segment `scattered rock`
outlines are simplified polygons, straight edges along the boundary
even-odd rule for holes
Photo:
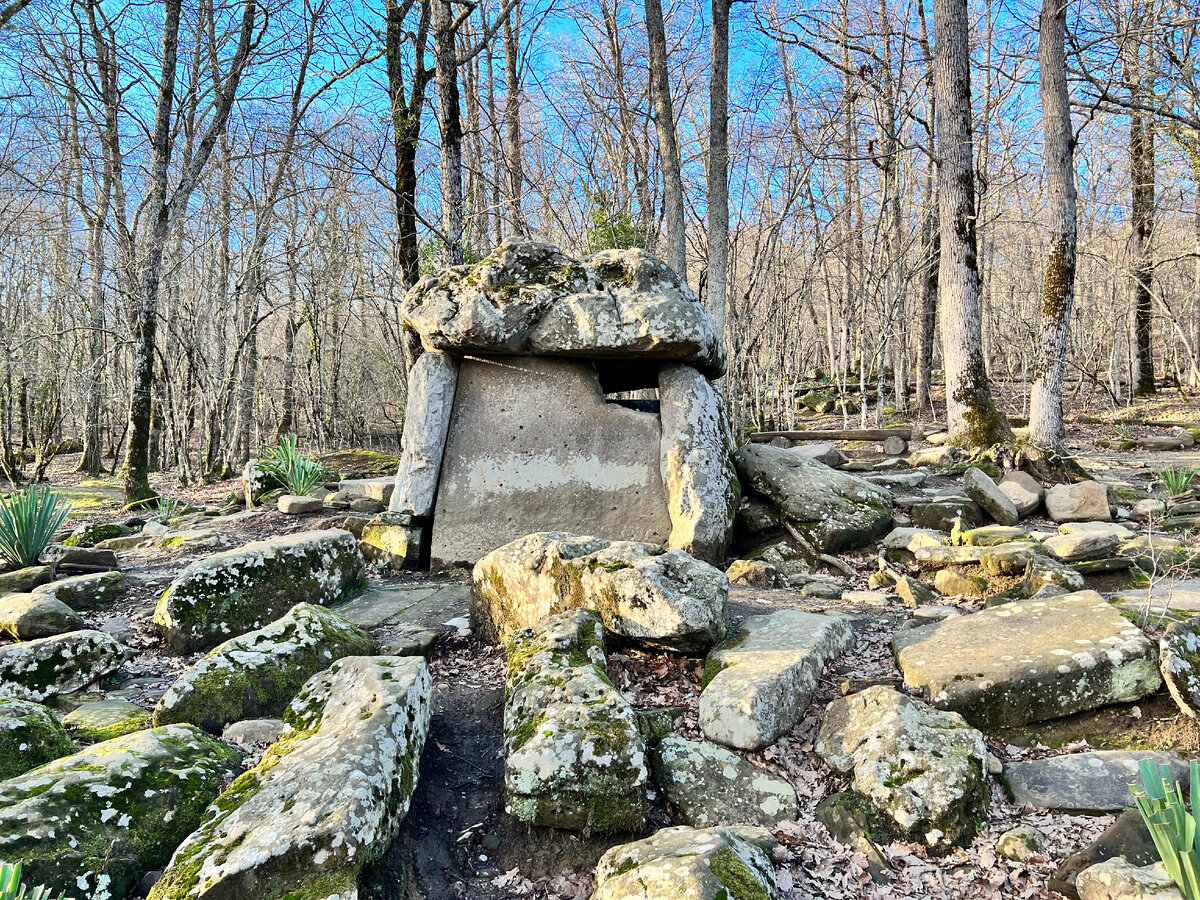
[[[1080,900],[1183,900],[1183,895],[1175,885],[1161,862],[1143,867],[1133,866],[1119,856],[1090,867],[1079,873],[1076,882],[1076,887]]]
[[[373,515],[381,513],[385,511],[387,507],[383,502],[368,498],[355,498],[349,501],[348,508],[353,512]]]
[[[959,454],[957,448],[950,446],[936,446],[913,452],[908,459],[909,466],[913,468],[930,467],[949,467],[957,461]]]
[[[1170,624],[1160,638],[1160,668],[1165,682],[1171,695],[1184,713],[1191,718],[1200,717],[1200,618],[1191,617]]]
[[[651,837],[612,848],[602,856],[595,870],[595,889],[590,900],[641,900],[645,898],[672,898],[676,900],[776,900],[779,896],[768,848],[775,840],[763,829],[723,827],[702,829],[680,826],[660,830]]]
[[[185,529],[165,532],[157,538],[157,546],[164,549],[181,550],[191,550],[215,548],[221,546],[223,539],[222,534],[210,529]]]
[[[1044,586],[1055,586],[1076,592],[1084,590],[1087,585],[1083,577],[1076,569],[1047,556],[1037,553],[1032,558],[1023,589],[1026,595],[1031,597],[1039,592]]]
[[[364,586],[365,565],[356,541],[347,531],[335,530],[299,533],[252,543],[193,562],[176,577],[156,606],[154,621],[176,652],[186,653],[211,647],[229,638],[263,626],[280,617],[299,602],[327,604],[359,592]]]
[[[749,560],[739,559],[730,564],[726,571],[726,575],[731,584],[748,586],[767,589],[775,587],[780,578],[778,571],[775,566],[761,560]]]
[[[0,634],[22,641],[48,637],[85,628],[83,620],[66,604],[52,597],[28,593],[0,595]]]
[[[422,656],[428,660],[432,658],[439,636],[438,632],[410,625],[400,625],[390,629],[390,634],[380,639],[380,652],[385,655],[398,656]]]
[[[992,479],[987,473],[976,467],[968,468],[964,475],[963,484],[967,495],[988,513],[997,524],[1005,526],[1015,526],[1020,517],[1014,502]]]
[[[986,547],[1002,545],[1013,542],[1028,541],[1030,534],[1025,529],[1014,526],[992,525],[988,525],[962,532],[961,537],[963,543],[969,546]]]
[[[1130,519],[1139,522],[1147,522],[1162,516],[1165,511],[1165,504],[1160,500],[1149,498],[1135,502],[1131,508]]]
[[[1019,517],[1024,518],[1033,514],[1040,506],[1044,495],[1044,491],[1040,483],[1031,476],[1020,470],[1007,472],[998,486],[1012,502],[1017,510]]]
[[[86,743],[94,743],[115,739],[152,726],[151,712],[124,699],[103,699],[84,703],[63,717],[62,726],[76,738]]]
[[[190,726],[175,726],[140,731],[96,745],[0,783],[0,858],[23,865],[26,884],[46,884],[55,896],[62,890],[73,896],[122,898],[130,894],[147,871],[163,866],[176,846],[199,825],[206,807],[219,794],[222,782],[239,770],[239,754]]]
[[[50,566],[32,566],[7,572],[0,573],[0,595],[10,593],[29,593],[39,586],[49,583],[55,576]]]
[[[784,609],[769,615],[747,617],[733,637],[710,652],[705,668],[704,686],[699,703],[699,724],[707,739],[733,748],[755,750],[769,745],[793,727],[805,710],[826,662],[844,651],[854,638],[849,619]]]
[[[1133,865],[1146,866],[1158,861],[1159,856],[1148,829],[1138,809],[1129,809],[1119,815],[1116,821],[1087,847],[1067,858],[1058,868],[1047,884],[1049,889],[1077,900],[1078,894],[1075,884],[1078,873],[1097,863],[1120,856]]]
[[[815,442],[802,444],[791,448],[791,452],[797,455],[814,460],[832,468],[837,468],[847,462],[846,456],[831,443],[823,442]]]
[[[78,612],[107,610],[125,590],[126,576],[119,572],[103,572],[69,577],[47,583],[33,589],[32,593],[41,596],[51,596]]]
[[[994,848],[997,855],[1008,860],[1024,863],[1044,854],[1048,842],[1045,833],[1032,826],[1021,825],[1004,832],[998,839]]]
[[[987,578],[979,574],[975,574],[951,568],[937,570],[934,583],[935,590],[944,595],[980,598],[987,596],[989,588],[989,583]]]
[[[887,490],[854,475],[836,470],[788,450],[760,444],[749,444],[739,449],[734,456],[737,472],[744,488],[771,502],[788,521],[819,549],[825,552],[836,552],[863,546],[885,535],[892,525],[892,496]]]
[[[990,796],[985,773],[987,750],[981,733],[968,725],[958,713],[940,711],[881,685],[834,701],[826,710],[814,749],[835,771],[850,776],[853,789],[887,817],[897,839],[922,842],[938,853],[969,842],[976,832],[977,822],[986,819]]]
[[[1096,481],[1084,481],[1073,484],[1059,484],[1051,488],[1045,495],[1045,504],[1047,513],[1054,522],[1098,521],[1111,521],[1107,486]]]
[[[666,545],[718,566],[725,559],[740,498],[740,486],[732,460],[732,441],[721,398],[706,378],[689,365],[668,364],[659,369],[658,384],[662,428],[661,467],[672,528]]]
[[[458,379],[459,361],[451,355],[435,352],[421,354],[408,373],[408,394],[401,446],[400,462],[390,503],[392,511],[417,516],[429,516],[433,511]]]
[[[912,519],[915,525],[921,528],[945,532],[950,532],[956,525],[971,528],[981,525],[984,520],[983,510],[972,500],[964,499],[916,503],[911,508]]]
[[[376,516],[363,526],[359,535],[364,555],[370,560],[385,564],[395,569],[415,569],[419,567],[425,526],[416,523],[409,513],[385,513]]]
[[[118,669],[125,661],[133,656],[133,652],[103,632],[92,630],[81,630],[60,635],[0,647],[0,699],[19,699],[39,702],[53,696],[73,692]]]
[[[504,721],[505,809],[521,821],[534,825],[608,832],[639,832],[644,828],[647,812],[647,753],[631,708],[607,678],[602,620],[591,610],[575,610],[548,617],[536,627],[517,631],[506,645],[507,667]]]
[[[1076,532],[1056,535],[1042,542],[1042,546],[1054,557],[1063,563],[1070,563],[1102,559],[1114,555],[1120,546],[1120,538],[1115,535]]]
[[[258,747],[264,748],[279,740],[285,728],[285,724],[282,719],[249,719],[229,724],[222,733],[222,740],[248,750]]]
[[[937,603],[940,598],[924,584],[911,576],[905,575],[899,578],[894,587],[895,592],[904,602],[908,607],[919,607]]]
[[[814,816],[826,829],[834,840],[854,849],[865,857],[867,872],[875,884],[884,884],[892,880],[890,863],[872,834],[883,836],[890,829],[879,812],[864,797],[849,791],[842,791],[828,795],[819,802],[814,811]]]
[[[285,515],[300,515],[318,513],[324,509],[324,500],[314,497],[285,494],[279,497],[277,503],[278,511]]]
[[[796,819],[798,809],[796,793],[789,783],[750,763],[731,751],[712,743],[692,741],[673,735],[661,740],[653,755],[653,770],[656,781],[670,803],[680,811],[686,824],[696,827],[723,825],[754,825],[772,827],[781,821]]]
[[[429,728],[431,681],[425,661],[418,657],[345,657],[309,680],[286,711],[284,734],[257,766],[239,777],[208,809],[203,822],[180,846],[149,896],[153,900],[248,897],[264,900],[300,897],[354,897],[361,867],[381,856],[395,837],[408,810],[417,779],[417,766]]]
[[[188,722],[218,734],[227,724],[249,718],[281,716],[294,696],[311,676],[328,668],[335,660],[348,656],[371,655],[375,645],[369,634],[328,609],[303,603],[292,608],[285,616],[265,627],[225,641],[179,677],[160,698],[154,712],[154,725]]]
[[[1043,601],[1026,600],[997,606],[895,636],[893,648],[907,686],[927,688],[933,705],[962,713],[968,721],[991,728],[1049,719],[1113,703],[1136,701],[1160,687],[1156,648],[1143,633],[1094,591],[1083,591]]]
[[[982,548],[979,557],[979,563],[987,574],[995,576],[1006,576],[1025,574],[1035,557],[1039,556],[1039,546],[1031,541],[1018,541]]]
[[[75,528],[63,542],[66,546],[79,547],[92,547],[101,542],[130,535],[133,531],[128,527],[118,523],[104,523],[94,522],[81,525]]]
[[[484,640],[503,641],[524,628],[534,626],[553,613],[574,609],[595,609],[610,632],[650,646],[682,651],[705,651],[728,630],[727,606],[728,580],[721,571],[680,551],[635,542],[617,542],[560,533],[532,534],[492,551],[474,566],[471,602],[472,626]]]
[[[1137,534],[1120,523],[1096,521],[1087,522],[1069,522],[1058,525],[1058,533],[1064,535],[1085,535],[1114,537],[1121,541],[1134,538]]]
[[[85,573],[115,571],[119,569],[119,563],[115,552],[108,549],[77,547],[71,547],[61,544],[50,544],[39,556],[39,561],[51,567],[57,573]]]
[[[46,707],[36,703],[20,700],[0,700],[0,783],[57,759],[74,753],[77,749],[60,723]]]
[[[1039,808],[1093,815],[1100,815],[1125,809],[1132,803],[1129,785],[1138,782],[1138,762],[1148,758],[1169,767],[1173,779],[1187,785],[1188,764],[1176,753],[1143,751],[1091,751],[1033,760],[1006,762],[1001,779],[1014,802]]]

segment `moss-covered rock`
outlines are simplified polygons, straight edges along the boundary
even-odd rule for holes
[[[892,495],[888,490],[849,473],[833,469],[817,461],[786,449],[763,444],[749,444],[738,449],[733,458],[743,488],[768,501],[778,509],[781,515],[824,552],[836,552],[866,545],[886,535],[892,526]]]
[[[75,737],[84,743],[96,743],[124,736],[151,727],[151,712],[124,699],[107,699],[83,703],[74,710],[64,716],[62,720],[62,726]]]
[[[683,651],[706,650],[727,631],[728,578],[721,571],[679,550],[664,551],[660,546],[635,542],[618,542],[554,532],[528,535],[492,551],[474,566],[470,617],[475,630],[483,639],[505,641],[520,630],[537,625],[551,615],[574,609],[596,609],[608,631],[650,646]]]
[[[182,571],[160,599],[153,619],[170,645],[180,653],[208,649],[225,640],[266,625],[280,617],[298,603],[327,604],[359,592],[365,585],[365,563],[354,538],[349,532],[335,529],[300,533],[252,543],[193,562]]]
[[[0,595],[8,593],[27,593],[39,586],[50,582],[54,576],[52,568],[46,565],[38,565],[1,573],[0,574]]]
[[[363,865],[377,859],[393,840],[408,809],[417,780],[417,766],[429,727],[431,679],[424,660],[418,657],[346,657],[308,681],[287,710],[285,731],[256,767],[239,777],[208,809],[199,828],[180,846],[150,896],[154,900],[182,900],[186,898],[254,898],[258,900],[311,900],[355,897],[358,874]]]
[[[84,628],[83,620],[68,606],[55,598],[31,593],[23,594],[11,594],[0,596],[0,634],[22,641],[48,637]]]
[[[49,596],[62,602],[77,612],[90,611],[102,611],[108,609],[125,590],[126,577],[122,573],[113,571],[81,575],[59,579],[32,589],[32,593],[42,596]]]
[[[604,651],[603,627],[595,611],[579,610],[554,615],[536,627],[518,632],[505,647],[508,655],[504,731],[506,810],[529,824],[607,832],[638,832],[644,827],[647,810],[646,746],[636,724],[633,710],[608,679]]]
[[[163,866],[176,846],[198,826],[206,806],[218,795],[222,782],[236,772],[241,761],[236,751],[212,739],[195,727],[175,725],[136,733],[99,744],[0,783],[0,859],[23,864],[27,883],[48,885],[56,895],[61,890],[74,897],[123,898],[132,890],[145,872]]]
[[[306,681],[341,657],[372,654],[374,640],[364,631],[326,608],[300,603],[286,615],[268,626],[231,639],[217,647],[190,669],[183,673],[161,697],[154,712],[154,725],[184,722],[196,724],[218,734],[227,724],[249,718],[279,717]]]
[[[130,535],[133,530],[127,526],[117,523],[89,523],[78,526],[63,542],[66,546],[81,547],[93,547],[100,542]]]
[[[675,827],[661,830],[649,838],[614,847],[604,854],[596,868],[593,900],[642,900],[646,898],[671,898],[675,900],[776,900],[778,892],[769,853],[774,840],[764,828],[723,827],[702,829]]]
[[[60,635],[0,647],[0,699],[21,699],[39,702],[49,697],[75,691],[116,670],[133,655],[132,651],[104,632],[93,630],[81,630]]]
[[[20,700],[0,700],[0,782],[75,752],[76,748],[64,728],[47,708],[39,704]]]
[[[814,749],[836,771],[851,777],[852,788],[889,819],[899,839],[922,842],[938,853],[971,841],[979,821],[986,818],[990,796],[986,776],[987,749],[982,735],[956,713],[941,711],[885,687],[875,686],[833,702],[827,709]]]

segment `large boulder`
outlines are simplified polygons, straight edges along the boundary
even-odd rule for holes
[[[1185,715],[1194,718],[1200,717],[1200,618],[1190,617],[1173,623],[1166,628],[1160,639],[1160,668],[1169,692]]]
[[[76,751],[76,747],[63,727],[50,711],[40,704],[19,700],[0,700],[0,782],[9,779]]]
[[[646,900],[664,898],[675,900],[777,900],[779,895],[769,854],[774,840],[764,829],[728,827],[698,829],[681,826],[661,829],[651,837],[614,847],[605,853],[596,866],[594,891],[591,900]]]
[[[66,604],[52,597],[29,593],[25,594],[11,594],[0,596],[0,635],[24,641],[53,636],[85,628],[83,620]]]
[[[657,413],[607,400],[600,373],[592,362],[532,357],[510,357],[502,360],[466,359],[461,364],[436,499],[430,552],[432,564],[474,563],[495,548],[532,532],[549,531],[593,534],[611,540],[633,540],[665,545],[673,528],[661,469],[662,423]]]
[[[396,477],[396,486],[390,498],[390,511],[428,517],[433,511],[442,460],[451,419],[458,376],[459,361],[454,357],[443,353],[429,352],[421,355],[408,373],[408,388],[402,437],[400,462]]]
[[[599,617],[593,611],[577,610],[553,615],[536,627],[520,631],[508,642],[504,721],[505,809],[521,821],[535,825],[609,832],[640,832],[645,825],[647,810],[647,752],[631,707],[607,679],[603,632]]]
[[[225,640],[263,626],[280,617],[298,603],[328,604],[360,591],[365,586],[365,564],[356,540],[349,532],[335,529],[299,533],[252,543],[193,562],[178,575],[160,599],[153,620],[174,650],[183,653],[209,648]]]
[[[1028,474],[1020,470],[1007,472],[999,484],[999,487],[1014,505],[1020,518],[1024,518],[1033,514],[1040,507],[1044,494],[1044,490],[1039,482]]]
[[[678,651],[705,651],[728,631],[727,605],[728,579],[723,572],[678,550],[668,550],[649,544],[610,541],[560,533],[534,533],[490,552],[474,566],[470,616],[476,632],[486,640],[505,641],[515,633],[561,611],[579,609],[595,609],[610,632],[647,645]]]
[[[795,820],[798,808],[796,791],[787,781],[752,764],[733,752],[713,743],[693,741],[671,734],[659,742],[652,755],[652,769],[656,781],[668,800],[682,815],[686,824],[696,827],[723,825],[751,825],[773,827],[782,820]]]
[[[50,582],[32,589],[31,593],[40,596],[49,596],[64,603],[77,612],[100,611],[109,608],[124,591],[126,576],[120,572],[110,571],[68,577]]]
[[[669,266],[642,250],[604,250],[580,262],[550,245],[509,239],[476,265],[452,267],[422,279],[404,296],[404,323],[418,333],[426,348],[461,353],[524,354],[599,359],[635,356],[645,359],[673,360],[692,364],[713,378],[723,374],[725,363],[715,323],[690,289]]]
[[[180,845],[150,896],[154,900],[182,900],[186,898],[354,898],[362,866],[380,857],[395,837],[409,807],[418,776],[418,763],[429,728],[432,683],[425,661],[419,657],[345,657],[309,680],[287,710],[283,737],[268,749],[259,765],[239,777],[209,806],[199,827]]]
[[[854,639],[849,618],[781,609],[771,614],[746,618],[735,635],[712,651],[705,666],[704,686],[699,703],[699,724],[707,739],[730,747],[753,750],[768,746],[796,724],[809,702],[825,663],[845,650]]]
[[[1073,484],[1063,484],[1055,485],[1046,492],[1044,500],[1047,513],[1052,520],[1058,523],[1084,521],[1111,521],[1107,485],[1093,481],[1084,481]]]
[[[723,564],[731,537],[740,497],[740,486],[732,461],[732,440],[721,399],[710,383],[695,368],[680,364],[667,364],[660,369],[658,382],[662,431],[661,456],[662,474],[672,526],[667,545],[715,565]]]
[[[970,723],[989,728],[1040,721],[1110,704],[1136,701],[1161,686],[1155,644],[1095,591],[1083,591],[1041,600],[1021,600],[896,634],[892,646],[907,686],[927,689],[933,705],[961,713]]]
[[[124,736],[131,733],[152,727],[152,712],[127,700],[115,698],[90,700],[81,704],[76,708],[62,717],[62,725],[75,739],[88,743],[94,743]]]
[[[40,586],[51,582],[54,577],[54,570],[48,565],[40,565],[18,569],[11,571],[0,573],[0,595],[11,593],[28,593]]]
[[[832,702],[826,711],[814,749],[836,771],[850,777],[853,790],[868,800],[886,819],[890,835],[876,835],[876,839],[898,839],[923,843],[938,853],[971,842],[979,821],[986,820],[990,797],[986,776],[987,748],[982,735],[956,713],[942,711],[883,686],[875,686]]]
[[[1139,762],[1149,759],[1169,771],[1171,780],[1188,786],[1188,763],[1181,757],[1173,752],[1135,751],[1092,751],[1031,760],[1018,760],[1004,763],[1001,780],[1015,804],[1089,815],[1102,815],[1122,811],[1131,804],[1130,785],[1139,782]]]
[[[1079,873],[1075,885],[1079,900],[1184,900],[1184,895],[1174,883],[1162,862],[1140,867],[1131,864],[1121,857],[1116,857],[1092,866]]]
[[[121,644],[110,635],[96,630],[82,630],[4,646],[0,646],[0,699],[20,699],[39,702],[53,696],[78,690],[115,671],[133,655],[133,651]]]
[[[267,626],[224,642],[176,679],[159,700],[154,712],[154,725],[187,722],[198,725],[210,732],[220,733],[225,725],[245,719],[280,717],[306,680],[342,657],[370,655],[375,647],[372,637],[331,610],[309,604],[299,604],[280,619]]]
[[[974,501],[990,515],[995,522],[1003,526],[1014,526],[1019,520],[1019,513],[1011,498],[997,485],[987,473],[976,467],[968,468],[964,476],[963,484],[968,497]]]
[[[199,825],[206,808],[241,765],[239,753],[191,726],[175,725],[138,732],[91,747],[0,783],[0,859],[23,865],[26,883],[48,885],[54,895],[63,890],[73,897],[122,898],[131,895],[144,873],[164,866],[177,845]]]
[[[786,449],[763,444],[747,444],[735,453],[734,460],[738,475],[744,487],[772,503],[780,513],[821,550],[834,552],[859,547],[881,538],[889,532],[892,522],[892,496],[886,489],[851,474],[834,469]]]

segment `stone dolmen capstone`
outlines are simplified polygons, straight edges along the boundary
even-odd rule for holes
[[[309,680],[286,711],[284,735],[268,749],[259,765],[240,776],[208,807],[198,828],[179,846],[149,897],[155,900],[244,897],[265,900],[299,897],[355,897],[361,867],[381,856],[393,840],[407,812],[418,777],[418,763],[429,728],[432,681],[424,660],[419,657],[345,657]]]
[[[191,725],[173,725],[142,731],[101,743],[0,783],[0,860],[23,864],[25,884],[46,884],[54,896],[122,898],[131,895],[144,873],[164,866],[176,846],[199,824],[208,804],[220,793],[222,782],[239,771],[240,754]]]
[[[716,648],[709,655],[705,669],[704,687],[699,702],[699,724],[707,739],[733,748],[753,750],[768,746],[794,726],[808,704],[825,663],[845,650],[853,639],[849,618],[783,610],[766,615],[747,617],[733,637]]]
[[[648,805],[646,791],[648,779],[646,749],[631,707],[609,681],[606,669],[603,626],[595,611],[577,610],[554,615],[535,627],[516,633],[507,644],[506,702],[504,715],[505,801],[507,811],[520,820],[535,825],[609,832],[639,832],[645,826]]]
[[[154,712],[154,725],[188,721],[218,735],[227,724],[245,719],[280,716],[306,681],[344,656],[369,655],[375,647],[371,636],[332,611],[312,604],[299,604],[281,618],[267,626],[226,641],[177,678],[159,700]]]
[[[893,638],[893,649],[907,686],[928,689],[930,700],[937,707],[956,711],[978,727],[1017,725],[1054,718],[1109,704],[1136,701],[1161,686],[1156,645],[1095,591],[1080,591],[1043,600],[1020,600],[900,633]]]
[[[724,361],[715,324],[686,284],[663,263],[641,250],[603,251],[580,262],[547,244],[507,241],[476,265],[449,268],[416,284],[404,298],[404,326],[419,337],[425,352],[410,372],[401,458],[389,510],[408,517],[409,540],[428,542],[428,556],[434,565],[476,561],[495,547],[535,531],[587,532],[612,540],[666,544],[712,562],[722,561],[736,514],[738,489],[730,461],[731,441],[722,405],[708,380],[724,373]],[[638,389],[657,389],[658,401],[614,401],[607,395]]]
[[[230,638],[269,624],[301,602],[325,605],[360,591],[365,586],[365,564],[354,535],[339,529],[299,533],[252,543],[195,561],[183,569],[160,599],[153,620],[174,650],[185,654],[212,647]]]
[[[942,711],[880,685],[831,702],[824,716],[814,749],[835,771],[850,776],[853,790],[867,800],[887,820],[874,839],[918,841],[939,852],[971,842],[980,820],[986,820],[990,796],[986,778],[987,748],[981,734],[956,713]]]
[[[611,542],[598,538],[557,533],[540,533],[526,536],[491,552],[477,563],[473,572],[471,614],[474,631],[486,640],[503,642],[522,629],[536,625],[550,615],[573,609],[594,609],[609,632],[640,643],[669,650],[704,652],[728,630],[727,604],[728,580],[723,572],[680,551],[634,542]]]

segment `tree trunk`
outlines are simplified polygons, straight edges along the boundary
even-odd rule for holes
[[[664,187],[664,214],[666,237],[665,261],[686,281],[687,277],[681,161],[677,138],[670,85],[665,30],[661,0],[645,0],[646,29],[648,38],[650,91],[654,106]]]
[[[464,217],[462,158],[462,130],[459,99],[458,70],[453,9],[449,0],[433,0],[433,39],[438,98],[438,111],[441,134],[441,183],[443,264],[449,266],[462,264],[464,259],[462,241]]]
[[[985,447],[1011,440],[1011,430],[993,402],[984,362],[977,249],[970,74],[969,26],[967,0],[934,0],[935,69],[939,163],[938,172],[940,236],[939,301],[947,395],[947,419],[952,442],[960,446]]]
[[[1132,299],[1133,303],[1136,370],[1135,393],[1140,396],[1151,395],[1156,392],[1153,350],[1153,291],[1154,268],[1151,244],[1155,222],[1155,157],[1153,125],[1148,115],[1134,112],[1131,116],[1130,135],[1131,212]]]
[[[1066,357],[1069,344],[1076,269],[1077,203],[1074,163],[1074,139],[1066,74],[1065,52],[1066,0],[1044,0],[1040,19],[1039,48],[1040,91],[1043,111],[1044,148],[1050,236],[1050,245],[1042,297],[1041,328],[1030,401],[1030,438],[1052,450],[1061,451],[1065,434],[1062,404]]]
[[[527,233],[522,210],[522,197],[524,177],[521,141],[521,89],[519,75],[520,38],[522,19],[522,6],[518,1],[503,22],[503,38],[505,69],[505,106],[507,181],[508,187],[507,200],[509,227],[513,234],[523,235]]]
[[[915,405],[919,416],[927,409],[933,417],[933,410],[930,392],[931,387],[938,313],[938,273],[940,266],[940,233],[937,215],[936,178],[936,149],[934,135],[936,112],[936,86],[933,73],[934,62],[930,46],[924,0],[918,0],[919,43],[925,62],[925,72],[928,149],[929,154],[924,186],[925,206],[922,224],[922,249],[924,269],[920,281],[920,306],[918,317]]]
[[[709,129],[709,151],[707,171],[708,256],[706,293],[705,298],[708,309],[716,322],[718,334],[724,347],[727,296],[729,240],[728,179],[728,79],[729,57],[729,18],[730,0],[712,0],[712,22]]]

